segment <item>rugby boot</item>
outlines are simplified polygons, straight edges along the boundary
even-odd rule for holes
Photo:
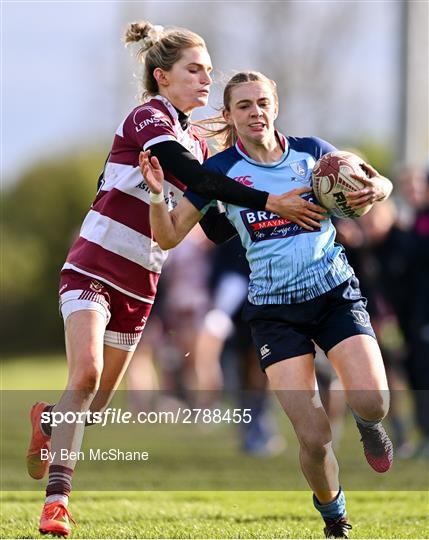
[[[60,501],[55,501],[51,503],[45,503],[43,508],[39,526],[39,532],[43,534],[50,534],[56,536],[60,536],[64,537],[68,536],[71,531],[70,521],[76,525],[76,523],[73,519],[66,505]]]
[[[51,447],[50,441],[50,437],[44,434],[41,428],[41,415],[44,410],[49,404],[45,402],[38,402],[32,406],[30,413],[30,418],[32,426],[32,435],[26,458],[27,464],[27,469],[30,476],[35,479],[42,479],[46,474],[48,469],[49,461],[48,459],[44,460],[41,459],[41,452],[43,448],[50,451]]]
[[[353,528],[347,521],[347,519],[344,515],[343,517],[334,519],[324,518],[325,524],[324,533],[326,538],[343,538],[348,539],[348,531]]]
[[[365,427],[357,423],[357,426],[361,435],[361,442],[363,443],[364,453],[367,461],[374,470],[379,473],[387,472],[390,468],[393,462],[393,446],[389,437],[381,423],[378,424],[372,427]]]

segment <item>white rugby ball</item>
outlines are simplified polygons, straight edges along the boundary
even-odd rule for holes
[[[312,187],[318,201],[335,216],[341,218],[356,218],[365,214],[371,209],[373,204],[357,209],[351,208],[345,196],[348,192],[357,191],[366,187],[362,182],[350,176],[349,174],[366,175],[366,170],[361,166],[364,162],[360,157],[352,153],[343,151],[336,151],[325,154],[317,161],[312,172]]]

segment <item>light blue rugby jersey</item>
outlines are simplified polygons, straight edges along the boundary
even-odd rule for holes
[[[335,242],[336,231],[330,219],[323,220],[321,230],[307,231],[298,225],[267,211],[258,211],[224,203],[227,217],[239,233],[251,269],[248,300],[254,304],[287,304],[303,302],[322,295],[345,281],[354,273],[345,256],[343,247]],[[249,158],[240,142],[203,163],[206,168],[222,173],[246,185],[278,195],[294,189],[311,185],[311,172],[316,162],[323,154],[337,150],[333,146],[319,138],[311,137],[299,138],[278,136],[286,148],[279,161],[267,165]],[[204,213],[217,201],[209,201],[188,190],[184,194],[197,209]],[[307,199],[317,203],[313,193],[308,194]]]

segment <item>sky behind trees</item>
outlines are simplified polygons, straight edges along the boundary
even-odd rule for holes
[[[2,170],[6,185],[19,177],[25,169],[39,160],[59,154],[66,154],[90,147],[105,147],[107,154],[116,127],[130,108],[136,104],[137,89],[133,74],[138,66],[120,41],[127,22],[146,18],[157,24],[186,26],[203,35],[208,45],[215,68],[215,87],[210,100],[212,106],[220,106],[220,86],[238,69],[256,69],[275,79],[279,87],[280,103],[279,130],[296,135],[318,135],[337,144],[352,144],[361,137],[394,146],[398,122],[399,78],[399,43],[400,11],[398,2],[322,2],[191,2],[17,1],[3,3],[2,73],[3,85],[2,114]],[[203,109],[195,117],[207,115],[211,112]]]

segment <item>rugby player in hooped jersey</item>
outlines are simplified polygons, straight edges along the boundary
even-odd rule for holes
[[[140,48],[138,55],[144,63],[144,87],[143,104],[132,110],[116,131],[112,147],[99,183],[98,193],[82,225],[79,236],[71,248],[61,272],[60,303],[64,323],[69,376],[66,390],[56,405],[38,402],[31,409],[32,436],[27,455],[27,470],[33,478],[41,479],[48,471],[48,460],[41,458],[50,449],[55,457],[49,465],[49,478],[39,530],[43,533],[66,535],[70,532],[68,501],[76,459],[61,459],[61,449],[68,450],[70,456],[77,456],[83,436],[83,424],[62,423],[51,430],[48,414],[52,411],[60,413],[104,410],[118,386],[140,338],[153,304],[160,272],[167,255],[154,240],[149,221],[150,189],[139,172],[139,152],[149,148],[159,159],[166,172],[166,202],[171,209],[179,202],[186,183],[202,196],[261,210],[273,211],[309,229],[320,227],[324,209],[300,197],[307,189],[279,195],[255,190],[235,182],[223,174],[203,168],[202,161],[208,157],[207,146],[189,123],[189,116],[193,109],[206,105],[211,84],[211,60],[202,37],[184,29],[167,29],[144,22],[131,24],[124,39],[128,43],[136,42]]]
[[[229,231],[224,227],[225,238],[239,232],[251,269],[248,301],[243,315],[250,324],[262,367],[293,425],[300,444],[300,461],[303,472],[314,494],[312,501],[324,520],[326,537],[347,538],[349,526],[346,516],[345,496],[339,484],[338,464],[332,448],[332,438],[328,418],[317,396],[314,362],[314,342],[324,350],[340,378],[360,432],[367,461],[377,472],[386,472],[392,464],[392,445],[381,423],[388,410],[388,387],[382,358],[356,278],[340,245],[334,243],[335,229],[329,218],[324,220],[321,227],[311,231],[269,212],[252,210],[241,205],[225,204],[225,215],[213,210],[214,203],[188,190],[179,205],[169,213],[162,192],[163,172],[158,160],[147,151],[140,155],[142,172],[152,192],[150,219],[156,239],[165,250],[174,247],[206,212],[215,223],[213,230],[219,230],[219,223],[227,218],[232,226]],[[274,121],[277,115],[278,101],[275,83],[258,72],[236,74],[225,87],[223,118],[227,126],[217,132],[225,131],[227,141],[234,144],[207,161],[205,167],[239,179],[244,177],[256,187],[279,193],[301,186],[310,187],[312,169],[319,156],[336,149],[321,139],[285,137],[275,130]],[[356,207],[387,198],[392,190],[391,182],[366,164],[369,179],[362,178],[366,187],[349,197],[350,204]]]

